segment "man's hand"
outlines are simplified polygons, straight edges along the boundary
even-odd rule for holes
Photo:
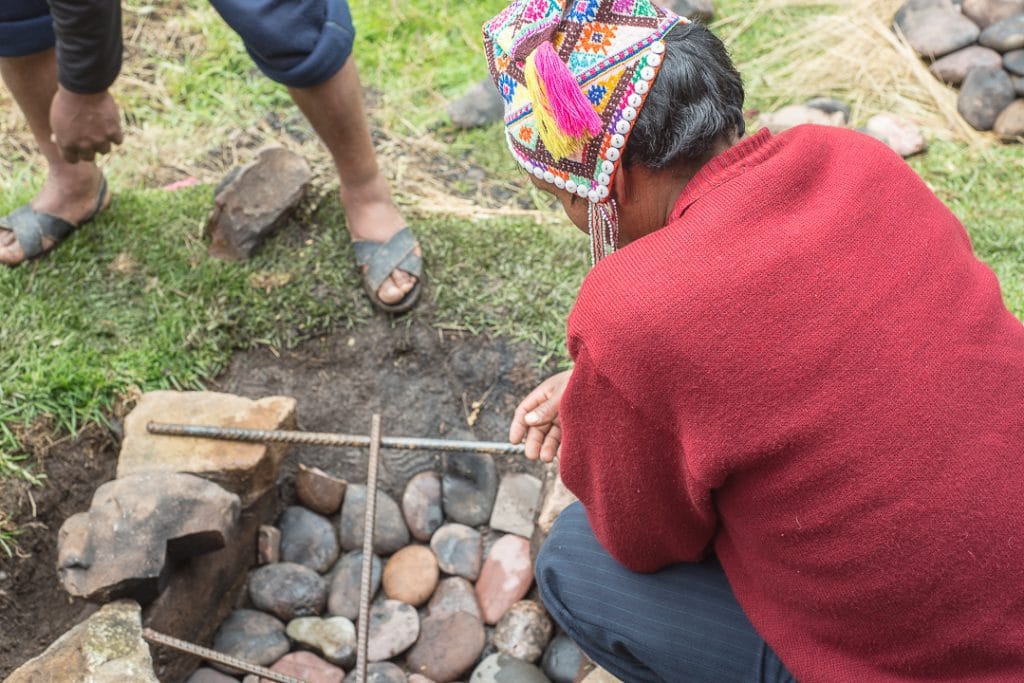
[[[559,416],[560,402],[572,371],[568,370],[552,376],[543,382],[520,403],[515,412],[509,432],[509,441],[514,444],[522,443],[525,437],[526,456],[532,460],[540,459],[550,463],[558,453],[561,440],[561,432]]]
[[[94,94],[80,94],[69,91],[59,86],[50,107],[50,123],[53,134],[53,140],[65,160],[70,163],[81,161],[93,161],[96,154],[105,154],[111,150],[111,144],[120,144],[123,139],[118,108],[108,91]]]

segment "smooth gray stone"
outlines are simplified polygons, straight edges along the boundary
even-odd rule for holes
[[[376,501],[376,512],[373,535],[373,550],[376,555],[390,555],[410,542],[410,536],[399,507],[393,499],[382,491],[378,491]],[[367,490],[366,485],[356,484],[349,484],[341,510],[340,533],[341,546],[345,550],[362,550]]]
[[[504,113],[504,102],[490,78],[485,79],[471,86],[463,96],[448,105],[447,112],[455,127],[464,129],[484,126],[501,121]]]
[[[951,85],[960,85],[970,70],[976,68],[994,68],[1002,66],[1003,57],[994,50],[978,45],[972,45],[965,48],[949,54],[933,62],[929,67],[930,73],[940,80]]]
[[[1003,57],[1003,67],[1008,71],[1017,76],[1024,76],[1024,49],[1007,52]]]
[[[439,569],[448,574],[463,577],[473,582],[479,577],[482,561],[482,538],[480,533],[474,529],[463,524],[454,523],[444,525],[434,533],[429,545],[437,557]]]
[[[408,679],[404,671],[398,666],[390,662],[379,662],[367,664],[367,683],[407,683]]]
[[[340,616],[353,620],[358,618],[363,556],[362,551],[355,551],[346,554],[337,562],[330,579],[327,607],[328,614]],[[371,561],[371,601],[379,589],[381,584],[383,562],[375,554]]]
[[[565,634],[560,634],[554,637],[546,650],[542,659],[541,666],[545,674],[555,683],[573,683],[577,673],[584,660],[584,655],[577,645]]]
[[[353,622],[344,617],[337,616],[328,618],[312,617],[300,617],[289,622],[286,628],[286,635],[292,640],[305,647],[321,654],[325,660],[340,667],[349,668],[356,662],[357,633]]]
[[[447,470],[443,477],[442,486],[443,507],[446,515],[450,520],[470,526],[484,525],[488,522],[493,508],[498,486],[498,473],[492,456],[488,454],[474,453],[450,453],[447,462]]]
[[[323,612],[327,598],[327,582],[318,574],[304,565],[293,563],[277,563],[260,567],[250,573],[249,584],[249,594],[254,606],[285,621],[289,621],[297,617],[318,615]]]
[[[955,11],[955,8],[951,0],[908,0],[896,12],[893,23],[905,32],[905,28],[908,17],[913,13],[928,10],[938,10]]]
[[[843,115],[844,123],[849,123],[851,116],[851,110],[848,104],[835,98],[827,97],[816,97],[805,102],[806,106],[829,113],[839,112]]]
[[[981,31],[978,26],[955,10],[933,9],[926,9],[908,13],[901,27],[908,43],[921,55],[927,58],[937,58],[973,44],[978,38]]]
[[[430,471],[417,474],[408,483],[403,494],[401,504],[404,519],[413,537],[424,542],[429,541],[434,532],[444,523],[444,516],[441,498],[441,478],[438,473]]]
[[[1014,85],[1008,73],[1000,68],[990,69],[978,68],[969,72],[963,83],[958,100],[958,110],[965,120],[976,129],[984,131],[991,130],[998,116],[1015,98]]]
[[[214,637],[213,650],[263,666],[269,666],[289,651],[290,645],[285,633],[285,625],[281,621],[266,613],[254,610],[243,609],[232,612],[219,627]]]
[[[498,653],[487,656],[475,669],[468,683],[552,683],[540,669],[531,664],[502,653]]]
[[[983,30],[978,38],[978,43],[1004,53],[1024,48],[1024,14],[1019,14],[993,24]]]
[[[280,553],[281,561],[301,564],[319,573],[327,572],[337,559],[339,554],[339,545],[335,528],[327,518],[300,506],[291,506],[286,509],[279,520],[278,527],[281,531]]]
[[[983,28],[1014,15],[1024,13],[1024,0],[962,0],[962,10],[966,16]]]

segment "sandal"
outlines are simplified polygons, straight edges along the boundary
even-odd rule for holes
[[[37,259],[57,246],[78,228],[92,220],[106,207],[109,193],[105,178],[101,178],[101,182],[95,208],[87,217],[77,224],[73,224],[55,215],[34,210],[30,204],[25,204],[6,216],[0,218],[0,228],[11,230],[26,256],[22,262]],[[52,239],[55,243],[48,249],[44,249],[43,237]]]
[[[392,314],[404,313],[412,309],[418,301],[422,288],[422,258],[415,253],[418,243],[409,227],[405,227],[384,243],[362,240],[352,241],[356,261],[361,276],[363,287],[373,305],[380,310]],[[382,285],[397,268],[417,278],[415,285],[400,301],[390,304],[381,301],[377,293]]]

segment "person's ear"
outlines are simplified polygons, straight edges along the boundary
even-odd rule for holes
[[[632,188],[633,177],[626,168],[624,164],[620,164],[619,168],[616,171],[612,181],[612,188],[614,192],[614,197],[620,206],[629,204],[632,200],[631,192]]]

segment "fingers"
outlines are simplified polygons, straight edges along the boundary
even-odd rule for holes
[[[543,462],[550,463],[558,455],[561,439],[560,425],[554,424],[546,435],[540,449],[540,458]]]
[[[510,443],[517,444],[521,443],[529,427],[526,421],[526,415],[531,412],[541,403],[546,400],[547,394],[543,384],[533,390],[520,402],[515,411],[510,428],[509,438]]]
[[[527,434],[525,442],[525,451],[526,457],[530,460],[536,460],[540,458],[543,444],[547,434],[550,430],[550,425],[543,428],[531,428]]]

